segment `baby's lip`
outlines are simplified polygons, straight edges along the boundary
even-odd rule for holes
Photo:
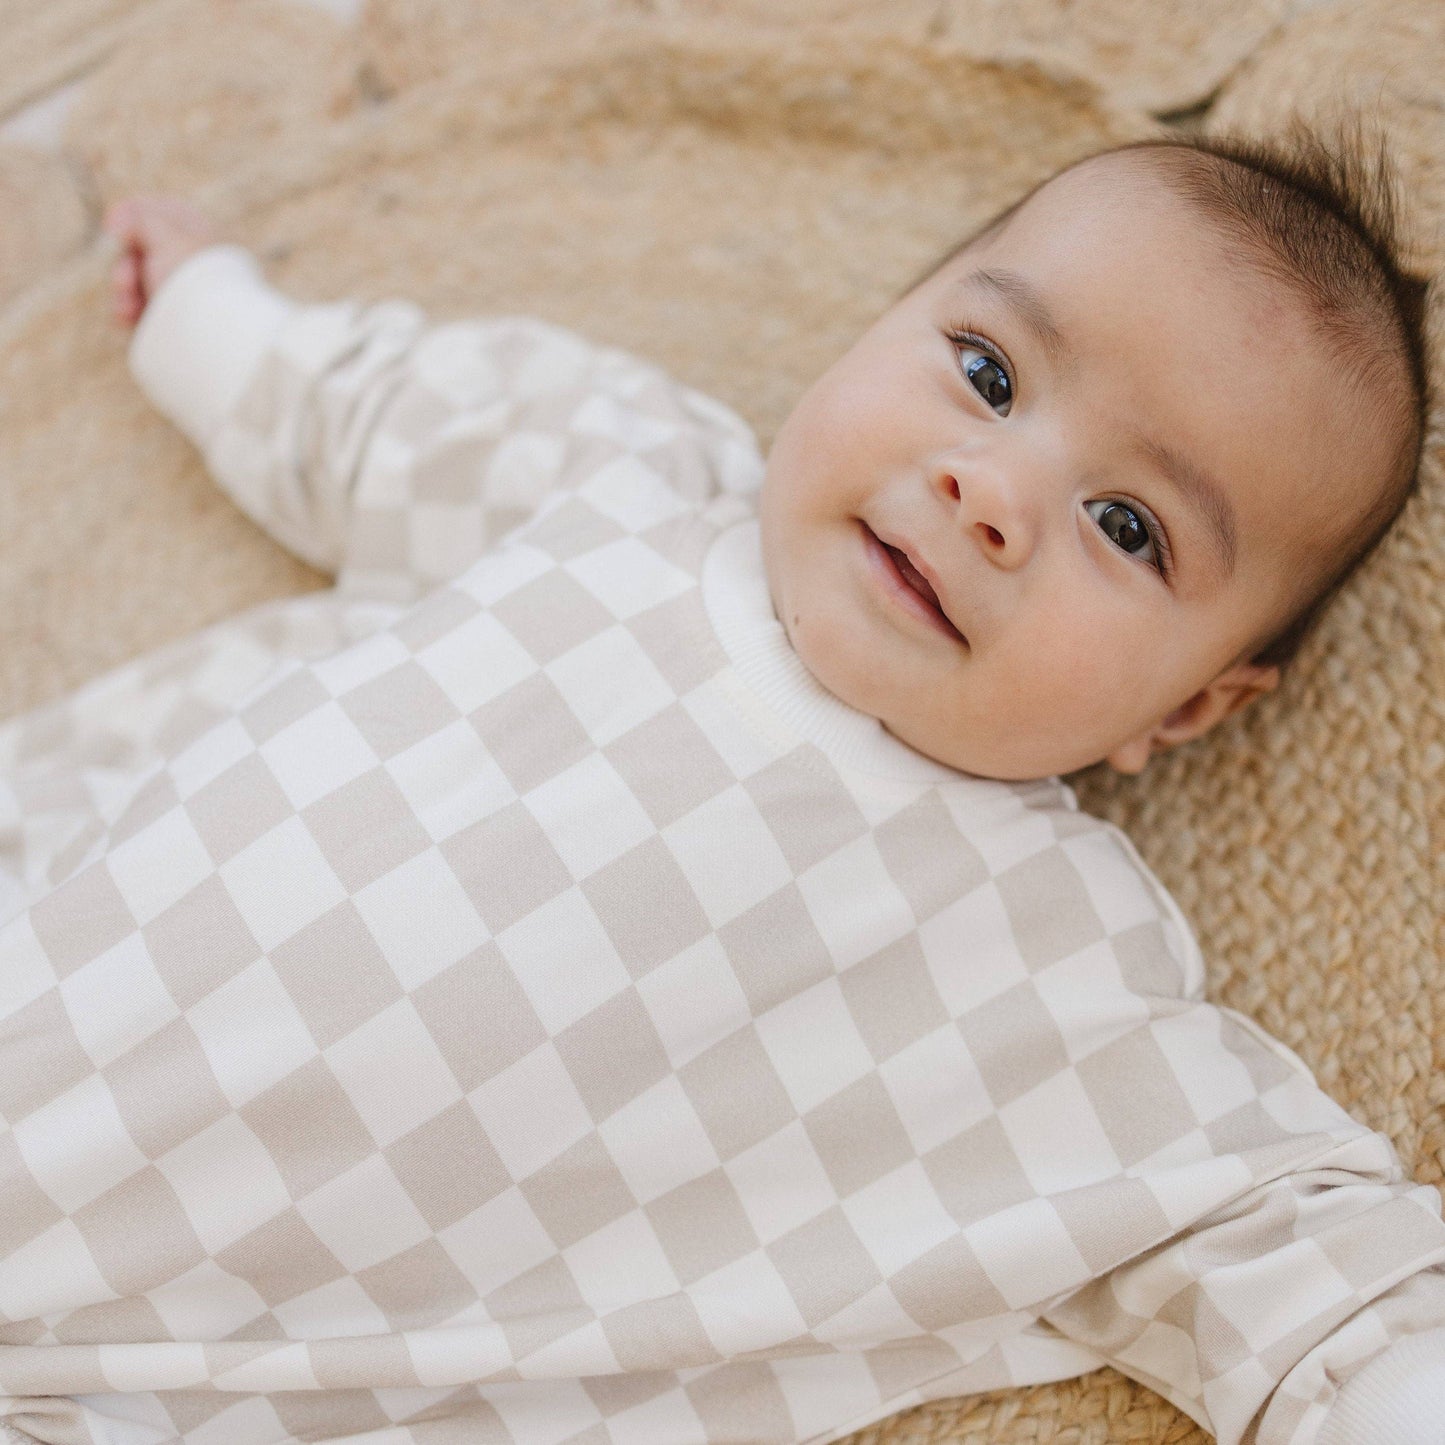
[[[949,607],[937,573],[916,545],[900,534],[885,530],[874,530],[870,525],[874,535],[885,547],[904,554],[908,562],[927,583],[934,595],[933,601],[939,611],[959,635],[966,644],[967,638],[957,623]]]

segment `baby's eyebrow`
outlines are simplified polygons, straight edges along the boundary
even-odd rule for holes
[[[1235,513],[1224,488],[1194,461],[1161,441],[1136,433],[1132,435],[1133,450],[1159,473],[1203,521],[1224,575],[1231,576],[1236,562],[1238,529]],[[963,281],[992,291],[1032,335],[1054,364],[1063,369],[1073,367],[1077,356],[1038,289],[1025,276],[1011,269],[975,269]]]
[[[994,292],[1013,312],[1017,318],[1030,332],[1056,365],[1063,367],[1073,364],[1074,353],[1040,293],[1029,280],[1019,273],[1005,269],[983,269],[974,271],[965,278],[965,283],[980,285]]]

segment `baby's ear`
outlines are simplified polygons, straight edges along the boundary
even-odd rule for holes
[[[1280,671],[1276,665],[1263,666],[1248,662],[1239,662],[1222,671],[1215,679],[1162,719],[1119,746],[1105,760],[1119,772],[1133,774],[1141,772],[1151,756],[1199,736],[1259,696],[1274,690],[1280,681]]]

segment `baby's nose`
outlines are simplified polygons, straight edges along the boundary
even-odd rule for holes
[[[1033,549],[1035,528],[1026,499],[1021,494],[1020,487],[998,465],[956,457],[943,460],[935,482],[953,514],[961,532],[970,538],[990,562],[1002,567],[1023,566]]]

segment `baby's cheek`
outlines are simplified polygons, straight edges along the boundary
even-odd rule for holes
[[[819,590],[811,590],[790,608],[786,626],[794,650],[817,682],[835,696],[855,707],[872,713],[880,700],[875,694],[879,659],[868,654],[865,641],[842,625],[839,612]]]
[[[820,444],[832,451],[847,455],[876,447],[898,424],[903,398],[895,394],[897,387],[863,359],[845,358],[827,373],[820,384],[808,396],[808,424]]]
[[[1013,673],[1009,711],[1016,726],[1030,732],[1069,733],[1098,720],[1100,711],[1117,708],[1129,681],[1110,675],[1109,650],[1092,647],[1088,638],[1071,628],[1061,628],[1033,638],[1020,650]]]
[[[844,384],[833,395],[829,423],[838,437],[846,437],[854,449],[861,447],[871,450],[894,444],[909,425],[911,409],[909,394],[895,380],[877,374],[870,368],[848,374]]]
[[[814,535],[802,535],[798,530],[834,525],[840,517],[853,514],[866,490],[866,479],[875,469],[857,444],[847,408],[824,396],[803,398],[776,438],[769,460],[768,483],[779,522],[788,529],[792,546],[811,550],[819,541]]]

